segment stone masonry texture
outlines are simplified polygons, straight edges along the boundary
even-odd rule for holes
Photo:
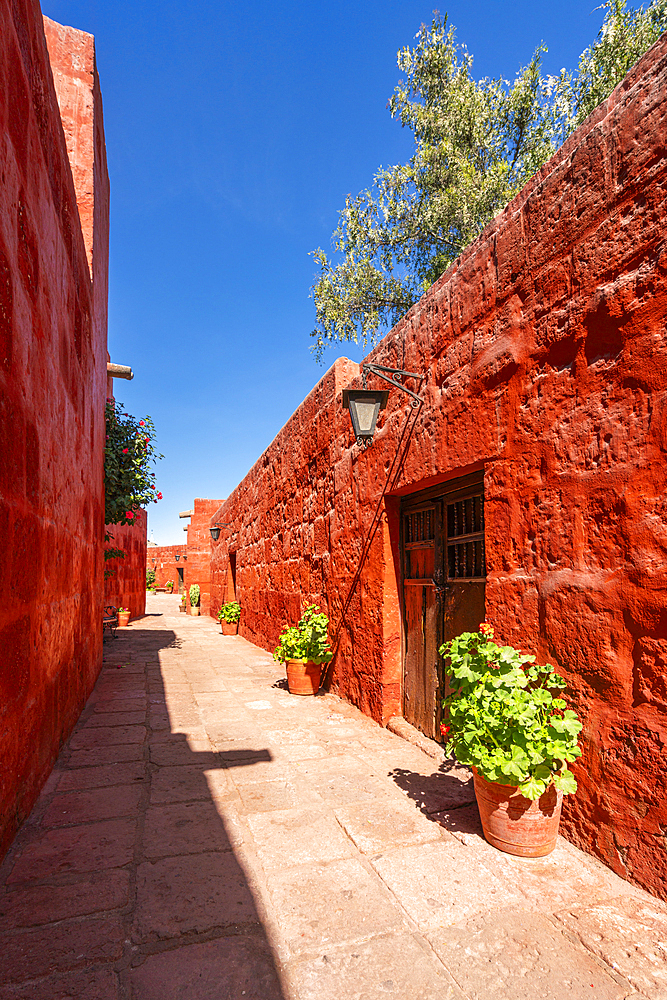
[[[113,537],[107,546],[119,549],[124,552],[124,557],[105,561],[105,569],[113,574],[105,579],[104,594],[104,604],[129,608],[132,618],[141,616],[145,613],[146,587],[147,515],[145,510],[140,510],[131,525],[107,525],[104,530]]]
[[[48,47],[40,8],[35,0],[0,0],[0,395],[0,534],[5,594],[0,619],[0,858],[31,808],[94,685],[102,660],[101,608],[103,601],[103,471],[106,340],[108,185],[100,95],[91,36],[47,21]]]
[[[223,637],[211,618],[179,615],[177,595],[149,598],[148,615],[106,642],[102,674],[27,822],[0,866],[0,1000],[411,1000],[664,1000],[667,996],[667,907],[560,838],[552,856],[535,860],[509,857],[489,846],[481,837],[470,773],[448,759],[437,762],[331,693],[303,699],[287,693],[283,671],[266,652],[240,637]]]
[[[562,830],[573,843],[597,855],[615,872],[662,896],[667,896],[667,499],[667,415],[665,322],[667,314],[667,37],[661,38],[608,98],[372,352],[369,361],[421,373],[422,409],[412,411],[406,396],[392,389],[371,448],[359,450],[340,397],[344,386],[361,387],[357,365],[341,359],[326,374],[211,520],[229,524],[212,548],[212,614],[228,594],[231,559],[236,565],[236,594],[242,606],[240,634],[270,651],[280,632],[312,600],[331,616],[336,651],[329,686],[380,723],[401,712],[401,619],[398,553],[399,497],[471,472],[484,470],[487,616],[501,638],[555,665],[568,681],[571,702],[583,719],[583,758],[575,768],[580,791],[566,800]]]

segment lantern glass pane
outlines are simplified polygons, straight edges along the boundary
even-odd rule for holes
[[[360,434],[364,435],[372,433],[377,417],[378,403],[375,401],[355,401],[355,405],[357,412],[357,417]]]

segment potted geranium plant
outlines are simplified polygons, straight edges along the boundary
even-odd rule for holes
[[[575,793],[578,784],[567,765],[582,754],[576,742],[582,725],[560,694],[567,684],[551,665],[538,666],[536,657],[494,642],[494,628],[483,622],[477,632],[462,634],[441,646],[440,653],[445,659],[445,672],[450,678],[450,692],[444,700],[445,720],[440,729],[448,741],[447,750],[473,769],[474,787],[486,840],[501,851],[527,857],[537,857],[550,853],[555,848],[563,794]]]
[[[200,611],[199,605],[200,601],[200,587],[196,584],[192,584],[189,589],[190,609],[190,614],[195,616],[199,615]]]
[[[237,634],[240,615],[240,605],[236,602],[228,602],[223,604],[218,614],[218,619],[221,625],[221,631],[223,635],[231,636]]]
[[[130,609],[128,608],[119,607],[117,612],[118,622],[118,627],[126,627],[129,625],[130,613]]]
[[[296,626],[286,626],[279,638],[279,644],[273,654],[274,659],[285,663],[289,690],[291,694],[314,695],[319,690],[321,675],[321,665],[330,661],[333,655],[328,643],[328,633],[329,619],[316,605],[310,605],[306,609]]]
[[[173,580],[170,580],[166,581],[165,586],[166,592],[171,594],[173,591],[174,582]]]

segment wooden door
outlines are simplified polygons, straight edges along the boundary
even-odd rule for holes
[[[404,717],[429,737],[440,739],[441,700],[445,693],[441,660],[437,650],[443,642],[462,632],[475,630],[484,619],[485,593],[483,474],[479,473],[406,497],[402,503],[401,518],[403,585],[404,661],[403,707]]]

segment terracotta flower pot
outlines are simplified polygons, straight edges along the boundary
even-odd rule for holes
[[[524,857],[542,857],[552,852],[556,846],[562,803],[562,794],[552,784],[539,800],[532,801],[524,797],[515,787],[487,781],[473,767],[474,787],[485,838],[490,844],[503,852]]]
[[[321,666],[310,661],[300,660],[286,660],[286,667],[289,693],[299,695],[315,695],[319,689],[321,674]]]
[[[220,621],[221,627],[221,631],[223,635],[229,636],[233,636],[237,635],[238,631],[238,623],[229,623],[223,620]]]
[[[190,614],[194,616],[198,616],[200,614],[200,610],[199,606],[193,606],[191,605],[189,611],[190,609]]]
[[[187,609],[186,605],[185,604],[181,604],[179,607],[179,611],[183,613],[185,613]]]
[[[125,612],[118,612],[118,627],[127,627],[129,624],[130,616],[130,612],[129,611]]]

